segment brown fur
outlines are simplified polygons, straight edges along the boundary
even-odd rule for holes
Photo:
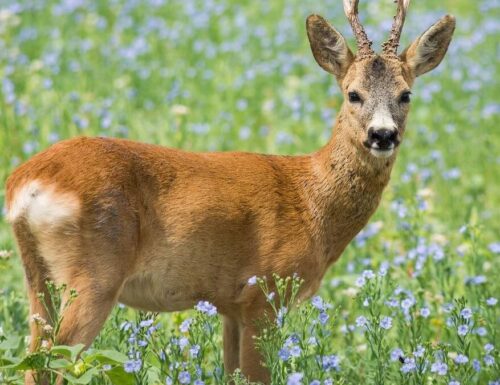
[[[154,311],[172,311],[190,308],[200,300],[212,301],[224,316],[224,346],[226,371],[231,372],[238,366],[250,379],[267,382],[269,377],[254,346],[255,321],[266,310],[266,302],[259,288],[246,284],[252,275],[271,277],[272,272],[287,277],[297,272],[305,281],[301,297],[308,297],[317,290],[328,267],[339,258],[346,246],[367,222],[376,209],[389,179],[396,153],[385,159],[374,157],[363,145],[369,119],[380,106],[389,108],[402,137],[408,109],[395,104],[400,91],[411,87],[415,74],[404,60],[375,56],[356,61],[338,31],[315,26],[322,36],[320,41],[313,30],[308,31],[317,62],[335,58],[335,63],[319,63],[336,75],[345,95],[354,87],[366,100],[363,106],[345,102],[341,110],[331,139],[319,152],[306,156],[279,156],[232,152],[226,153],[193,153],[125,140],[83,137],[61,142],[38,154],[15,170],[7,181],[7,205],[24,264],[32,312],[44,314],[36,298],[36,292],[42,291],[46,277],[65,283],[79,292],[78,300],[66,310],[57,341],[64,344],[91,343],[117,300],[134,307]],[[335,41],[338,54],[322,54],[323,42]],[[39,336],[36,329],[32,329],[32,342]]]

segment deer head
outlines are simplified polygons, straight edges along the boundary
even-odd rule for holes
[[[306,23],[308,36],[313,54],[318,64],[325,70],[335,76],[342,90],[345,100],[341,110],[341,125],[344,129],[342,135],[348,136],[348,140],[358,146],[360,150],[379,158],[392,157],[403,136],[410,103],[411,88],[415,78],[435,68],[442,60],[450,43],[455,27],[455,17],[448,15],[443,17],[427,30],[398,56],[397,51],[401,33],[410,0],[396,0],[398,7],[389,38],[382,46],[382,53],[377,54],[371,49],[372,44],[359,20],[358,13],[358,0],[344,0],[344,9],[355,36],[358,49],[356,55],[349,48],[344,37],[318,14],[309,16]]]

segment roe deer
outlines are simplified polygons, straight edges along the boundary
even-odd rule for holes
[[[38,154],[15,170],[7,181],[7,207],[24,266],[32,313],[47,314],[35,295],[45,291],[45,280],[50,279],[76,289],[79,295],[65,311],[56,342],[63,344],[92,343],[117,300],[136,308],[154,311],[176,311],[190,308],[199,300],[212,301],[223,316],[224,362],[227,373],[239,368],[250,380],[269,383],[269,375],[251,338],[257,333],[254,321],[262,315],[268,305],[259,288],[248,284],[249,276],[298,275],[305,280],[300,298],[307,298],[317,290],[328,267],[337,260],[347,245],[367,222],[377,207],[387,183],[404,133],[410,101],[410,90],[415,78],[435,68],[445,55],[455,27],[455,17],[444,16],[420,36],[399,56],[397,50],[409,0],[399,0],[390,36],[380,55],[375,53],[358,17],[358,0],[344,0],[344,8],[357,41],[358,51],[353,55],[343,36],[318,15],[308,16],[306,26],[312,52],[319,65],[337,79],[345,98],[329,142],[317,152],[304,156],[280,156],[233,152],[223,153],[193,153],[125,140],[81,137],[61,142]],[[35,349],[39,339],[37,327],[31,327],[31,349]]]

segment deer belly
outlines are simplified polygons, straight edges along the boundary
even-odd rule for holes
[[[179,279],[169,279],[168,275],[161,272],[147,272],[145,273],[137,273],[127,279],[121,292],[118,301],[124,304],[136,308],[149,311],[177,311],[191,308],[195,305],[202,295],[192,285]]]

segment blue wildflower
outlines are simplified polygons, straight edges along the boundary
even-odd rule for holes
[[[289,375],[287,381],[287,385],[302,385],[302,381],[303,375],[302,373],[293,373]]]
[[[214,316],[217,315],[217,308],[213,305],[207,301],[201,301],[195,306],[196,310],[197,310],[201,312],[210,316]]]
[[[189,384],[191,381],[191,377],[190,373],[186,371],[183,371],[179,373],[178,379],[180,384]]]
[[[392,326],[392,318],[388,316],[387,316],[383,318],[382,319],[380,322],[380,327],[381,327],[386,330],[389,330]]]

